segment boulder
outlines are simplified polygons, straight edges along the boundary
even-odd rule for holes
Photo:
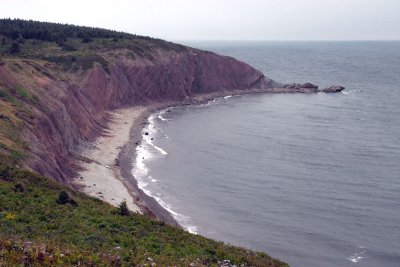
[[[300,86],[301,88],[314,89],[318,89],[318,86],[316,85],[314,85],[310,83],[307,83],[303,84]]]
[[[287,91],[290,93],[296,93],[294,92],[303,93],[314,93],[319,91],[318,88],[318,86],[310,83],[306,83],[302,84],[292,83],[293,84],[288,84],[283,87],[290,90]]]
[[[346,88],[345,87],[336,85],[331,85],[333,86],[330,86],[322,90],[322,92],[329,93],[337,93],[342,91]]]

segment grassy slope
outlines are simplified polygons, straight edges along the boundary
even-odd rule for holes
[[[36,77],[46,77],[44,65],[47,63],[39,60],[26,60],[22,58],[3,57],[1,60],[3,63],[3,68],[14,75],[15,82],[11,84],[4,81],[0,76],[0,163],[13,165],[21,163],[29,154],[29,145],[24,139],[22,134],[33,121],[36,115],[35,110],[43,110],[47,107],[40,101],[41,97],[38,83],[35,80]],[[51,75],[61,78],[61,72],[53,69]]]
[[[198,266],[207,265],[216,266],[218,261],[229,260],[235,265],[256,266],[287,266],[277,260],[272,259],[264,253],[257,253],[240,248],[234,247],[199,236],[190,234],[180,229],[168,226],[160,222],[153,221],[141,215],[122,216],[117,213],[115,208],[99,200],[71,190],[51,180],[26,171],[8,167],[0,166],[0,264],[5,263],[13,266],[27,262],[41,266],[54,264],[61,265],[81,264],[90,265],[138,265],[155,263],[159,266],[172,265],[188,266],[191,262]],[[63,189],[79,204],[75,206],[70,204],[61,205],[56,202],[58,195]]]

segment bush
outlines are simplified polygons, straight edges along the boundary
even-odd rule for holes
[[[69,52],[73,51],[77,51],[78,49],[76,47],[69,43],[65,43],[61,46],[62,50],[67,51],[71,51]]]
[[[28,100],[30,99],[30,95],[28,93],[22,86],[19,85],[15,87],[13,91],[19,95],[23,100]]]
[[[6,99],[8,96],[8,94],[0,89],[0,98],[2,99]]]
[[[129,216],[130,214],[130,213],[127,206],[125,199],[124,201],[119,204],[118,209],[118,214],[122,216]]]
[[[89,37],[84,37],[82,41],[84,43],[88,43],[94,41]]]
[[[21,49],[20,51],[20,47],[19,43],[13,43],[10,49],[10,53],[12,54],[16,54],[20,53]]]
[[[68,193],[64,191],[61,191],[58,196],[58,198],[56,202],[59,204],[64,205],[68,203],[69,203],[70,199]]]
[[[63,190],[59,193],[58,198],[56,201],[57,203],[61,205],[70,204],[74,206],[78,206],[77,202],[74,199],[70,198],[67,192]]]

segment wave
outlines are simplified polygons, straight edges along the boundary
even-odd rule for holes
[[[150,141],[148,143],[151,145],[163,155],[167,155],[168,153],[166,151],[159,147],[155,145]]]
[[[361,246],[360,247],[361,251],[355,253],[346,259],[349,259],[347,260],[354,262],[352,263],[357,263],[362,260],[365,256],[364,255],[366,252],[365,247]]]
[[[161,206],[168,211],[179,224],[190,233],[197,234],[197,226],[191,225],[191,218],[177,212],[172,209],[172,207],[161,198],[162,194],[159,192],[153,192],[147,187],[151,184],[158,182],[159,180],[154,178],[154,177],[148,173],[150,172],[145,163],[145,161],[148,161],[152,159],[157,155],[151,152],[151,150],[160,152],[163,157],[168,154],[165,150],[155,145],[152,141],[157,132],[155,125],[155,116],[153,115],[149,117],[149,124],[145,127],[143,132],[148,134],[143,134],[143,139],[140,145],[136,147],[136,158],[134,168],[132,169],[132,173],[136,180],[140,189],[147,195],[154,198],[159,204]]]
[[[152,197],[165,209],[170,213],[179,224],[181,226],[185,229],[190,233],[195,234],[197,234],[197,227],[191,224],[190,221],[190,217],[186,216],[183,215],[173,210],[170,205],[165,202],[158,196],[153,195],[151,191],[147,189],[144,189],[140,188],[144,191],[143,192]]]
[[[151,136],[155,136],[157,132],[155,125],[154,115],[151,115],[149,118],[149,123],[147,127],[145,129],[145,133],[147,133],[147,135],[144,135],[143,138],[144,141],[151,146],[161,153],[163,155],[167,155],[168,153],[163,149],[159,147],[152,142],[153,141],[153,137]]]
[[[158,116],[157,116],[159,120],[164,121],[162,122],[166,122],[170,120],[166,118],[163,116],[163,115],[171,109],[169,108],[167,109],[165,109],[159,112]]]
[[[342,91],[341,93],[345,95],[352,95],[358,93],[362,92],[360,91],[362,90],[350,90],[348,91]]]
[[[150,175],[148,176],[151,182],[157,182],[160,180],[155,179]]]

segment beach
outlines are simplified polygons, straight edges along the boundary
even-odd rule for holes
[[[88,148],[83,151],[81,155],[83,159],[81,163],[82,170],[75,181],[84,193],[100,199],[117,207],[121,202],[126,201],[128,208],[133,212],[144,214],[172,225],[179,226],[168,212],[158,205],[155,199],[148,196],[138,188],[137,183],[132,174],[132,168],[136,152],[136,147],[140,142],[142,138],[142,129],[147,122],[148,117],[154,112],[158,110],[172,105],[172,103],[150,103],[145,106],[137,106],[117,109],[109,113],[111,118],[108,124],[104,135],[97,138]]]
[[[133,107],[115,110],[111,114],[111,120],[108,126],[106,135],[98,138],[93,144],[92,148],[84,151],[82,156],[86,157],[89,161],[82,164],[83,170],[79,175],[78,184],[83,186],[83,191],[88,195],[99,198],[115,206],[125,200],[129,209],[135,212],[144,213],[135,200],[137,196],[136,192],[129,192],[125,183],[127,182],[122,179],[118,160],[118,156],[122,148],[122,145],[128,142],[130,137],[130,132],[133,126],[137,125],[139,117],[146,111],[146,107]]]
[[[251,89],[247,90],[236,90],[216,92],[206,94],[196,95],[189,99],[178,101],[153,102],[142,105],[117,109],[110,112],[110,120],[105,130],[106,134],[97,138],[90,146],[80,154],[84,160],[80,162],[82,168],[75,182],[81,189],[84,193],[102,200],[116,206],[125,200],[129,209],[134,212],[145,214],[153,218],[178,227],[179,225],[170,213],[157,202],[157,200],[143,192],[138,186],[137,181],[133,175],[132,170],[135,162],[136,154],[136,147],[141,143],[143,138],[142,133],[144,126],[148,124],[148,118],[154,113],[163,109],[176,106],[195,104],[201,104],[216,98],[234,95],[257,93],[267,93],[269,90],[257,89]]]

